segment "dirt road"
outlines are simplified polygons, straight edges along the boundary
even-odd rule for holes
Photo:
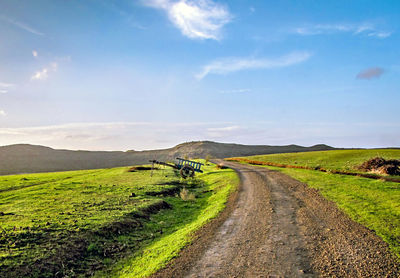
[[[400,263],[388,250],[387,245],[371,231],[353,221],[336,208],[335,204],[326,200],[315,190],[283,174],[260,167],[243,165],[231,162],[222,162],[238,172],[242,181],[237,197],[228,204],[227,212],[200,232],[197,240],[190,246],[170,265],[154,277],[333,277],[400,277]]]

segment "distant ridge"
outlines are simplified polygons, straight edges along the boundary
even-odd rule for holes
[[[204,158],[208,156],[216,158],[224,158],[228,157],[278,153],[330,150],[334,150],[335,148],[322,144],[309,147],[305,147],[296,145],[274,146],[262,145],[247,145],[220,143],[209,141],[194,141],[180,144],[174,147],[167,149],[140,151],[82,151],[60,150],[38,145],[20,144],[5,146],[0,147],[0,175],[24,173],[47,172],[74,170],[106,168],[143,164],[147,164],[150,159],[167,160],[172,160],[177,157]]]

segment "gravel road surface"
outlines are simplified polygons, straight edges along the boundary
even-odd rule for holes
[[[238,192],[231,197],[224,212],[216,219],[199,231],[192,245],[182,251],[181,255],[153,277],[400,277],[400,261],[389,252],[387,245],[371,231],[353,221],[338,209],[335,204],[325,199],[315,190],[300,182],[281,173],[264,168],[224,161],[217,161],[237,171],[241,178],[241,184]]]

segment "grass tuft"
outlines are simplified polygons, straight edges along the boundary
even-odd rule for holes
[[[184,201],[194,201],[196,199],[195,194],[191,193],[187,188],[183,188],[180,192],[180,198]]]

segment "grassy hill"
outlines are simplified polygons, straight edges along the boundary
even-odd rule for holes
[[[100,277],[120,277],[123,273],[137,277],[147,276],[164,265],[175,256],[181,248],[190,242],[192,233],[218,214],[222,210],[230,192],[234,191],[239,181],[236,174],[230,169],[219,169],[211,164],[203,167],[204,173],[196,175],[195,179],[181,180],[171,168],[155,171],[151,177],[149,171],[127,172],[128,167],[107,169],[4,176],[0,177],[0,277],[72,277],[81,276],[88,277],[101,271]]]
[[[238,156],[292,152],[324,150],[334,149],[325,145],[318,145],[310,147],[304,147],[295,145],[281,146],[257,146],[219,143],[207,141],[199,141],[180,144],[172,148],[167,149],[143,151],[80,151],[58,150],[47,147],[22,144],[6,146],[0,147],[0,175],[10,174],[25,173],[50,172],[72,170],[95,169],[144,164],[153,159],[162,160],[172,160],[178,157],[205,158],[209,156],[216,158],[224,158],[234,156]]]
[[[260,155],[246,157],[247,159],[266,162],[270,162],[282,164],[303,166],[313,168],[319,167],[325,169],[343,171],[359,172],[357,166],[361,165],[363,162],[375,157],[382,157],[386,159],[400,159],[400,149],[373,149],[367,150],[345,150],[325,151],[321,151],[302,153],[288,153],[282,154]]]

